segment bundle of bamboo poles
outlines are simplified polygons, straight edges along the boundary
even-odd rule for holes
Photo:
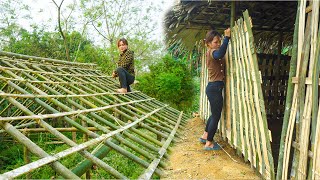
[[[320,45],[319,16],[319,1],[309,1],[303,0],[299,2],[297,13],[293,44],[293,55],[291,60],[291,64],[284,119],[282,133],[278,167],[277,172],[277,179],[319,179],[320,177],[320,128],[319,93],[319,72],[320,64],[319,57]]]
[[[270,133],[268,129],[263,94],[261,88],[261,76],[259,72],[257,56],[254,46],[253,34],[251,27],[251,23],[248,11],[243,12],[244,18],[239,19],[232,28],[231,38],[231,42],[228,47],[228,52],[226,60],[225,102],[223,116],[221,117],[219,129],[223,138],[227,138],[230,145],[237,149],[238,153],[243,155],[244,159],[252,164],[252,167],[256,168],[265,179],[274,179],[275,177],[273,160],[270,142]],[[200,113],[201,117],[206,119],[210,113],[208,105],[206,107],[204,96],[204,89],[207,84],[202,84],[201,108]],[[207,75],[205,71],[205,60],[203,56],[202,64],[203,72],[201,83],[207,83]]]
[[[162,168],[166,165],[162,160],[168,157],[167,151],[170,150],[170,144],[175,141],[174,137],[179,134],[179,130],[186,122],[188,118],[182,113],[138,91],[134,91],[126,94],[115,93],[115,89],[119,88],[119,82],[97,70],[94,64],[75,63],[45,58],[33,57],[5,52],[0,52],[0,135],[6,134],[14,139],[24,146],[26,154],[31,153],[39,159],[30,163],[30,158],[26,158],[26,164],[18,168],[0,174],[0,179],[15,178],[27,173],[27,178],[33,178],[29,173],[36,169],[48,165],[53,168],[55,172],[65,178],[79,179],[85,172],[90,179],[90,169],[94,163],[115,178],[128,179],[123,173],[121,167],[113,167],[102,159],[112,150],[144,168],[144,172],[141,172],[140,179],[150,179],[154,173],[158,175],[163,175]],[[44,132],[49,133],[70,147],[62,151],[54,153],[48,152],[26,135],[32,132]],[[59,161],[64,158],[68,158],[72,154],[78,154],[82,155],[82,160],[73,167],[67,167]],[[70,139],[64,132],[83,133],[82,144],[74,138]],[[53,175],[48,174],[48,179]],[[94,149],[91,153],[88,149]]]

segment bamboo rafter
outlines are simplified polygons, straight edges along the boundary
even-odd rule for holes
[[[75,63],[43,58],[33,57],[4,52],[0,52],[0,108],[0,137],[6,135],[16,140],[30,151],[38,160],[31,162],[26,161],[26,164],[10,171],[5,170],[0,168],[0,178],[24,178],[25,173],[30,178],[33,170],[49,165],[60,175],[64,178],[78,179],[95,164],[111,176],[115,178],[128,179],[122,169],[108,164],[103,158],[111,151],[121,154],[125,159],[129,159],[146,170],[151,167],[152,171],[148,171],[148,178],[152,178],[152,174],[163,175],[162,169],[166,164],[161,160],[169,157],[166,151],[170,151],[170,142],[175,142],[174,135],[179,137],[179,128],[186,123],[187,117],[180,112],[138,91],[125,94],[115,93],[115,89],[119,88],[119,83],[96,69],[96,65],[92,64]],[[45,148],[38,145],[32,138],[28,138],[27,134],[33,132],[45,132],[53,135],[70,148],[54,153],[46,152]],[[66,167],[61,160],[69,157],[72,153],[81,155],[79,162],[72,167]],[[89,137],[81,143],[75,142],[65,135],[65,131],[81,133]],[[48,179],[52,176],[48,174]]]

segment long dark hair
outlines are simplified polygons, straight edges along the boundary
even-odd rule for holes
[[[206,45],[210,43],[214,38],[215,37],[217,36],[221,38],[221,34],[215,30],[210,30],[212,31],[207,32],[205,40],[205,43]]]

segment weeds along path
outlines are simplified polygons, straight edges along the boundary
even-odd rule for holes
[[[231,157],[230,157],[222,150],[216,151],[212,151],[208,152],[203,150],[203,146],[198,140],[203,131],[205,125],[203,121],[199,118],[194,118],[189,121],[181,138],[175,145],[171,154],[170,153],[169,166],[165,169],[166,176],[161,179],[260,179],[259,175],[251,168],[249,164],[244,162],[241,158],[236,155],[234,150],[225,142],[224,142],[219,138],[215,139]]]

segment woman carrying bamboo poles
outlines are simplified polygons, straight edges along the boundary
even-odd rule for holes
[[[217,128],[221,115],[223,104],[223,100],[222,91],[224,87],[225,67],[225,58],[224,58],[229,41],[231,33],[230,28],[229,28],[224,31],[224,40],[221,46],[221,36],[218,32],[213,30],[209,31],[206,35],[205,44],[208,49],[206,55],[206,63],[208,70],[208,74],[209,80],[208,84],[206,88],[206,93],[210,104],[211,110],[211,115],[208,120],[206,125],[205,130],[202,136],[199,140],[201,143],[205,144],[204,150],[219,150],[222,148],[216,143],[214,143],[213,138],[216,132]]]
[[[128,41],[124,38],[118,39],[117,46],[120,52],[120,57],[118,63],[117,61],[118,67],[112,74],[112,77],[119,77],[120,84],[121,88],[116,90],[118,91],[116,92],[123,93],[131,92],[130,85],[134,82],[135,78],[134,65],[134,52],[128,49]]]

